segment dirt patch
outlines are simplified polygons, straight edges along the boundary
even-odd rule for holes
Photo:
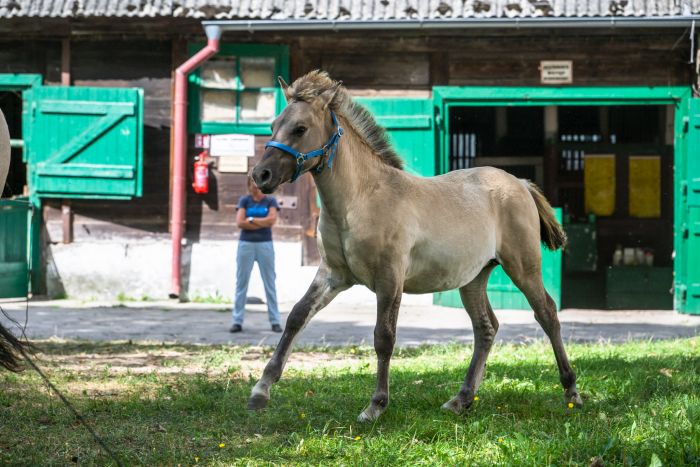
[[[49,350],[36,355],[42,364],[57,370],[72,372],[85,376],[103,375],[116,376],[128,374],[185,375],[205,374],[211,376],[226,374],[235,379],[259,376],[272,355],[272,350],[260,347],[223,350],[209,348],[180,350],[166,347],[151,347],[147,351],[135,345],[132,352],[121,346],[118,351],[90,351],[54,353]],[[343,367],[359,361],[359,357],[319,351],[303,352],[293,352],[285,368],[295,370],[309,370],[320,366],[331,367]]]

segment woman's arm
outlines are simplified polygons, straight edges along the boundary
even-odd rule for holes
[[[253,223],[261,228],[272,227],[276,223],[277,217],[277,208],[271,206],[268,210],[268,215],[263,218],[253,218]]]
[[[246,208],[238,208],[236,215],[236,225],[240,228],[246,230],[257,230],[264,227],[256,223],[258,219],[253,223],[248,221],[246,215]]]
[[[246,216],[246,212],[244,208],[239,208],[236,214],[236,225],[240,228],[246,230],[258,230],[258,229],[271,227],[276,223],[277,215],[277,208],[270,207],[267,216],[262,218],[251,218],[250,222]]]

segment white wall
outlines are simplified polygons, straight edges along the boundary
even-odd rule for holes
[[[145,297],[154,300],[166,299],[170,290],[171,260],[171,245],[169,241],[155,239],[133,240],[116,238],[108,241],[80,242],[69,244],[51,244],[47,256],[47,285],[49,295],[54,296],[64,293],[68,298],[83,300],[116,300],[119,296],[140,300]],[[186,246],[183,250],[183,281],[190,299],[210,299],[220,297],[227,300],[234,300],[237,241],[204,241]],[[317,267],[301,267],[301,243],[275,242],[278,301],[283,311],[287,310],[303,295],[315,274]],[[354,287],[337,297],[335,301],[353,304],[375,304],[374,294],[364,287]],[[248,295],[264,299],[264,289],[256,264],[250,282]],[[416,296],[404,295],[404,303],[430,305],[433,297],[429,294]]]

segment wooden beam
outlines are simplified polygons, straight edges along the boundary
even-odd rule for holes
[[[429,55],[430,64],[429,75],[429,82],[430,86],[445,85],[449,84],[449,69],[448,54],[445,52],[431,52]]]
[[[61,86],[71,86],[71,43],[70,38],[64,38],[61,42]],[[73,214],[69,200],[64,199],[61,204],[62,222],[62,244],[69,244],[73,242]]]
[[[62,200],[61,210],[62,224],[62,244],[69,244],[73,242],[73,213],[69,200]]]
[[[71,54],[70,45],[71,43],[70,38],[64,38],[61,43],[61,86],[71,86]]]

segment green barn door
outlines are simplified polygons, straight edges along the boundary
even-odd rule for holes
[[[39,197],[125,199],[142,195],[143,90],[139,89],[121,88],[59,87],[36,87],[29,92],[31,139],[26,156],[29,163],[29,184],[32,195]]]
[[[676,246],[675,271],[676,276],[675,285],[675,308],[679,311],[692,314],[700,314],[700,99],[689,99],[689,113],[684,117],[682,112],[678,112],[677,121],[677,135],[676,144],[680,144],[682,153],[681,163],[676,165],[678,189],[680,199],[676,213]],[[679,125],[683,130],[678,131]]]
[[[28,249],[28,234],[31,206],[27,199],[19,198],[15,199],[0,199],[0,298],[26,297],[28,293],[30,268],[29,261],[30,255]]]
[[[387,130],[391,143],[398,154],[403,158],[406,171],[415,175],[426,176],[436,175],[434,120],[433,115],[432,100],[416,98],[357,98],[356,100],[368,109],[374,116],[378,124]]]

